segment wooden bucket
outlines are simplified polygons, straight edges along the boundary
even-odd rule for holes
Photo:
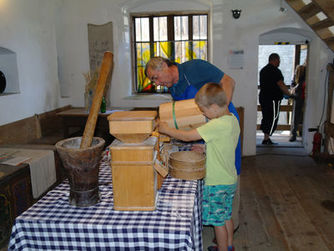
[[[97,137],[93,137],[91,146],[83,149],[80,148],[82,137],[75,137],[62,140],[55,144],[58,153],[67,172],[70,188],[69,200],[70,204],[79,207],[88,207],[96,204],[99,200],[98,173],[99,175],[99,162],[101,158],[101,154],[104,148],[105,141],[101,138]]]
[[[204,178],[206,173],[205,164],[205,155],[203,154],[192,151],[182,151],[178,152],[174,152],[170,154],[169,161],[169,172],[172,177],[185,180],[195,180]]]
[[[199,109],[194,100],[195,99],[187,99],[189,100],[176,101],[174,102],[164,103],[159,106],[159,116],[161,121],[167,122],[170,127],[180,129],[189,129],[196,128],[203,124],[207,122],[206,118]]]

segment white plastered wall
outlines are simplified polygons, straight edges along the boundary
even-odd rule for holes
[[[17,88],[20,92],[16,94],[0,96],[0,125],[21,119],[31,116],[35,113],[39,113],[57,108],[59,104],[58,103],[59,88],[58,88],[56,42],[55,38],[53,1],[35,0],[24,1],[14,0],[0,0],[0,46],[16,53],[19,87]]]
[[[119,0],[73,0],[69,1],[61,0],[48,1],[40,0],[0,0],[5,5],[0,7],[0,47],[5,47],[17,53],[20,88],[21,94],[0,97],[0,124],[8,123],[41,112],[50,110],[64,105],[83,106],[85,81],[83,75],[89,70],[87,23],[98,24],[113,22],[114,46],[114,67],[110,92],[111,102],[110,106],[156,106],[170,99],[160,96],[131,97],[132,91],[130,36],[129,16],[131,12],[197,10],[208,10],[210,14],[210,61],[236,80],[236,87],[233,99],[235,106],[245,106],[244,155],[254,155],[256,150],[257,83],[258,79],[257,64],[259,37],[263,34],[281,28],[309,29],[297,15],[287,6],[288,12],[280,12],[280,0],[181,0],[177,1],[165,0],[133,0],[129,1]],[[307,102],[311,104],[305,115],[306,128],[317,126],[322,106],[323,96],[319,91],[325,80],[327,63],[332,61],[333,54],[315,34],[310,45],[310,65],[308,74],[309,82]],[[230,50],[244,50],[244,69],[229,69],[228,58]],[[313,133],[305,133],[305,148],[311,149]],[[240,19],[233,19],[230,9],[242,9]]]

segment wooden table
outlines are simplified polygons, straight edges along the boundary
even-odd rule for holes
[[[25,163],[29,164],[30,170],[31,185],[32,189],[33,198],[37,199],[43,195],[46,191],[56,183],[56,172],[55,165],[54,152],[50,150],[31,149],[21,148],[7,148],[0,146],[0,154],[3,159],[0,159],[0,164],[6,164],[10,165],[14,168],[21,163]]]
[[[12,225],[14,222],[16,217],[19,215],[32,205],[33,201],[31,187],[30,174],[29,165],[25,163],[18,166],[12,166],[1,164],[0,165],[0,229],[2,231],[0,235],[0,249],[7,244],[9,239]]]
[[[89,113],[85,108],[74,108],[57,113],[57,116],[60,116],[62,118],[64,127],[64,137],[67,138],[73,136],[82,136],[86,123]],[[109,145],[113,139],[112,135],[109,134],[109,126],[108,122],[107,117],[115,111],[123,110],[122,111],[128,110],[132,110],[134,108],[128,108],[112,107],[104,113],[99,113],[98,117],[94,136],[98,136],[104,138]]]
[[[80,208],[70,205],[68,200],[69,194],[69,183],[65,181],[46,195],[32,207],[17,218],[13,227],[9,246],[9,250],[190,250],[202,250],[202,226],[201,221],[203,181],[186,181],[167,177],[158,193],[155,211],[114,211],[112,178],[109,153],[105,151],[100,165],[99,180],[100,202],[90,207]]]

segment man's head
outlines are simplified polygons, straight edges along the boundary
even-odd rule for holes
[[[269,59],[269,63],[275,66],[276,67],[278,67],[280,64],[280,56],[276,53],[272,53],[271,55],[270,53]]]
[[[170,61],[167,59],[160,57],[152,57],[146,65],[145,71],[145,75],[153,82],[157,85],[165,86],[169,88],[170,87],[175,83],[176,83],[175,78],[175,74],[172,69],[171,69],[174,64]]]
[[[211,119],[214,118],[221,116],[221,113],[227,109],[227,98],[225,93],[220,85],[216,83],[207,83],[198,91],[195,97],[195,101],[198,106],[205,116]]]

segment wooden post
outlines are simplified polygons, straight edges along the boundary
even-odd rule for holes
[[[334,137],[333,131],[334,133],[333,123],[331,123],[332,107],[333,100],[334,82],[334,69],[333,64],[328,64],[327,69],[329,73],[328,82],[328,90],[327,109],[327,113],[325,127],[325,150],[324,148],[325,155],[328,155],[329,154],[329,150],[330,142],[331,138]]]
[[[104,94],[104,90],[106,85],[107,80],[112,68],[113,55],[112,53],[107,51],[104,55],[99,75],[98,81],[89,114],[86,124],[81,143],[80,147],[81,149],[90,147],[93,138],[99,111],[101,106],[102,98]]]

